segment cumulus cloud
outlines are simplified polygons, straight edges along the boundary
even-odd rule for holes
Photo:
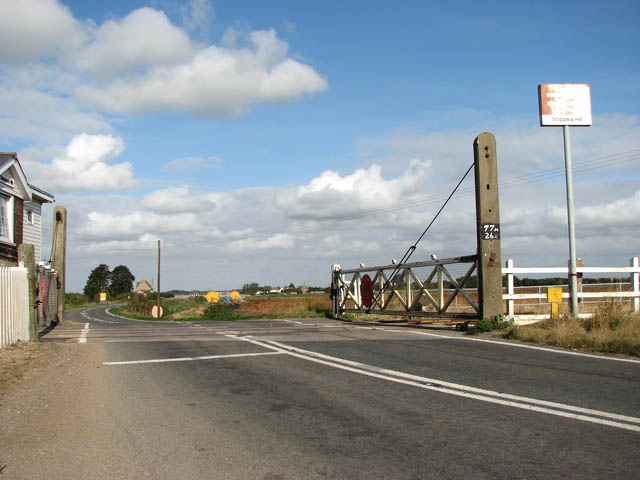
[[[163,12],[145,7],[133,11],[120,20],[108,20],[97,29],[91,42],[75,54],[75,63],[77,68],[88,72],[93,76],[99,78],[119,77],[123,74],[143,72],[147,69],[160,65],[172,65],[179,64],[190,58],[194,48],[188,35],[181,29],[173,25]]]
[[[177,65],[165,65],[156,67],[135,78],[116,80],[104,86],[83,85],[76,91],[79,98],[99,109],[113,113],[132,114],[171,110],[186,111],[195,115],[237,116],[245,112],[254,104],[260,102],[286,102],[294,100],[305,94],[317,93],[327,88],[327,81],[309,66],[286,57],[287,44],[277,38],[274,30],[252,32],[249,37],[252,47],[235,49],[216,46],[211,46],[195,54],[193,58]]]
[[[386,180],[382,174],[382,167],[376,163],[367,168],[361,168],[348,175],[341,176],[339,172],[328,170],[305,185],[300,186],[294,194],[288,192],[281,194],[278,201],[281,206],[288,205],[291,216],[321,218],[364,208],[370,209],[391,204],[400,200],[406,200],[417,193],[418,189],[429,177],[431,162],[412,159],[406,171],[397,177]]]
[[[63,152],[59,152],[49,163],[31,164],[29,178],[38,185],[51,191],[111,191],[128,189],[134,186],[132,165],[127,162],[108,164],[110,159],[119,155],[124,150],[124,142],[121,138],[110,135],[91,135],[84,133],[73,137]]]
[[[274,30],[235,31],[235,35],[226,35],[219,45],[193,41],[190,35],[196,31],[204,33],[214,16],[213,8],[208,0],[191,0],[182,10],[182,26],[173,24],[163,11],[148,7],[139,8],[120,18],[111,18],[100,24],[75,18],[69,10],[57,0],[0,0],[0,76],[0,94],[4,101],[0,132],[9,140],[17,138],[58,138],[86,120],[84,131],[93,133],[112,129],[99,111],[126,115],[168,111],[180,111],[199,116],[239,116],[258,103],[287,103],[327,89],[327,80],[312,67],[288,56],[288,44],[279,38]]]
[[[26,62],[43,58],[58,56],[69,50],[73,50],[80,47],[87,38],[86,26],[74,18],[70,11],[56,0],[0,0],[0,59],[15,62]]]

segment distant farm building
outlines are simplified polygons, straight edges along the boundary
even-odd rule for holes
[[[153,291],[153,288],[145,279],[141,279],[136,285],[135,290],[137,293],[144,294],[149,293]]]

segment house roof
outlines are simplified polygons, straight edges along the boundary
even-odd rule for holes
[[[19,191],[22,198],[29,201],[36,200],[42,203],[49,203],[54,201],[55,197],[51,194],[28,183],[23,169],[20,163],[16,152],[0,152],[0,175],[10,172],[15,183],[13,187]]]
[[[136,285],[135,291],[149,291],[153,290],[153,289],[148,282],[144,279],[141,279]]]

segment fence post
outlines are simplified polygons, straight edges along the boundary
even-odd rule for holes
[[[640,297],[637,296],[640,295],[640,273],[636,272],[631,272],[630,279],[632,284],[631,289],[636,296],[633,299],[633,308],[634,312],[640,312]],[[637,268],[639,267],[639,257],[632,257],[630,261],[630,266]]]
[[[54,239],[52,261],[52,266],[59,276],[59,284],[57,304],[57,323],[62,324],[64,320],[64,314],[66,283],[66,244],[67,222],[67,210],[63,207],[59,206],[54,208],[54,223],[53,227],[54,231],[53,237]]]
[[[411,280],[410,269],[406,268],[404,272],[405,273],[406,295],[407,311],[411,310],[413,297],[412,291]]]
[[[495,137],[490,132],[483,132],[474,141],[474,157],[475,179],[478,268],[478,293],[481,318],[493,318],[503,314],[501,252],[498,177],[496,145]]]
[[[35,263],[35,249],[34,245],[28,244],[20,244],[18,247],[18,260],[27,270],[28,291],[29,301],[29,341],[36,341],[38,333],[37,325],[36,292],[35,294],[37,279]]]
[[[507,295],[514,295],[514,275],[511,271],[507,275]],[[515,310],[514,306],[515,304],[513,299],[509,299],[507,302],[507,313],[508,317],[513,318],[515,314]],[[508,259],[505,266],[509,269],[513,269],[514,265],[513,259]]]
[[[583,299],[579,296],[583,291],[583,273],[580,269],[584,268],[584,262],[582,258],[576,258],[576,290],[578,297],[577,302],[581,303]],[[569,271],[570,269],[570,259],[569,261]]]
[[[339,277],[341,268],[339,264],[335,264],[331,266],[332,278],[331,285],[332,307],[333,318],[339,318],[340,316],[339,305],[340,307],[340,286]]]

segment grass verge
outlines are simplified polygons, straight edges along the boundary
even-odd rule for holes
[[[271,297],[265,298],[247,297],[237,304],[229,303],[207,304],[202,297],[183,299],[164,299],[162,303],[164,314],[160,320],[167,321],[233,321],[245,319],[309,318],[323,318],[331,315],[331,302],[328,296],[313,295],[307,297],[303,296],[289,297]],[[111,308],[111,312],[124,317],[141,320],[158,320],[151,317],[151,308],[155,303],[139,295],[132,297],[127,306]]]
[[[44,358],[44,354],[48,346],[41,342],[18,342],[17,344],[5,347],[0,350],[0,392],[8,389],[9,387],[23,379],[23,377],[42,363]]]
[[[620,303],[612,302],[599,308],[592,318],[586,319],[578,319],[566,316],[556,320],[549,320],[525,326],[512,326],[504,333],[503,337],[585,351],[640,356],[640,314],[626,313]]]

